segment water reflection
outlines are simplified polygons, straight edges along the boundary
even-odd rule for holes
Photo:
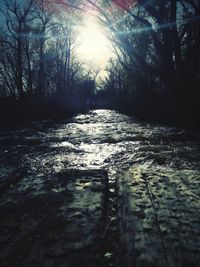
[[[38,172],[39,170],[47,172],[58,171],[68,168],[109,168],[114,165],[117,168],[125,168],[129,165],[134,164],[142,164],[164,166],[179,168],[199,168],[199,141],[197,137],[179,129],[148,124],[139,122],[133,118],[111,110],[94,110],[86,114],[77,116],[69,123],[61,123],[56,125],[52,125],[48,128],[41,125],[35,125],[29,128],[7,133],[2,133],[0,137],[3,144],[5,144],[1,156],[3,159],[12,155],[14,161],[22,160],[23,164],[27,165],[34,171]],[[14,143],[16,145],[11,147]]]

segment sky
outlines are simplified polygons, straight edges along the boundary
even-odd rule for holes
[[[79,28],[80,33],[79,34],[79,42],[80,44],[77,50],[78,54],[83,61],[88,61],[102,69],[105,69],[108,62],[112,56],[113,58],[112,45],[108,38],[104,28],[98,22],[97,18],[95,16],[94,6],[89,4],[85,6],[81,5],[84,10],[85,16],[83,23]],[[138,0],[111,0],[107,8],[112,9],[113,7],[117,7],[122,10],[128,9],[135,4]],[[58,6],[62,8],[63,12],[67,12],[69,11],[67,3],[72,3],[70,4],[75,5],[75,1],[67,0],[48,0],[51,2],[56,2]],[[94,0],[90,0],[90,2],[99,3]],[[84,3],[84,0],[82,0],[81,3]],[[94,10],[94,15],[93,13]]]
[[[79,28],[79,37],[78,39],[79,45],[77,49],[77,52],[80,58],[84,61],[88,61],[88,62],[98,66],[99,68],[103,69],[105,68],[108,61],[112,55],[111,54],[111,49],[108,47],[111,47],[111,44],[108,39],[106,35],[105,31],[102,27],[98,22],[94,15],[86,11],[85,12],[85,16],[82,23]],[[66,2],[66,0],[53,0],[54,3],[55,1],[59,4],[63,2]],[[4,4],[4,0],[0,0],[0,8],[3,8]],[[67,12],[67,10],[63,10],[63,12]]]
[[[96,67],[100,68],[103,72],[110,58],[113,57],[112,46],[111,42],[109,40],[106,32],[102,25],[98,22],[97,13],[92,5],[81,5],[81,10],[83,11],[82,15],[84,16],[83,19],[78,27],[78,43],[77,54],[81,61],[85,62]],[[49,0],[56,2],[58,7],[62,7],[62,13],[64,13],[68,16],[69,9],[66,4],[69,0]],[[70,2],[75,5],[73,1]]]
[[[85,61],[88,61],[102,69],[102,70],[105,69],[107,64],[109,60],[113,55],[111,49],[112,45],[108,38],[104,28],[100,25],[95,17],[95,16],[90,15],[86,15],[84,19],[82,24],[79,29],[80,33],[78,39],[79,45],[77,50],[79,57]]]
[[[88,64],[100,69],[103,76],[105,74],[104,70],[106,69],[106,66],[110,58],[112,58],[114,55],[112,51],[112,45],[108,38],[104,28],[99,24],[95,14],[91,14],[91,10],[85,10],[85,15],[82,23],[79,27],[79,32],[78,41],[79,45],[77,49],[77,54],[81,61],[88,63]],[[113,0],[111,4],[111,8],[113,4],[118,6],[121,8],[125,8],[136,1],[132,0]],[[59,7],[67,6],[66,5],[67,0],[49,0],[58,4]],[[0,0],[0,7],[3,8],[4,1]],[[62,11],[64,12],[68,12],[68,9],[63,8]]]

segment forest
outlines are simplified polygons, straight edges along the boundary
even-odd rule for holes
[[[143,119],[198,127],[200,118],[200,0],[129,0],[125,1],[115,0],[111,1],[105,0],[100,1],[86,0],[78,1],[12,0],[8,0],[1,4],[0,55],[0,120],[5,123],[12,121],[23,121],[55,116],[64,116],[94,108],[113,108],[129,114],[133,114]],[[106,67],[106,75],[98,82],[96,69],[87,69],[76,52],[78,31],[78,27],[82,22],[82,16],[91,9],[112,43],[112,56]]]
[[[200,267],[200,82],[200,0],[0,0],[0,230],[0,267]]]

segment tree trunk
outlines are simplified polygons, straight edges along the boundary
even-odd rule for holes
[[[22,24],[23,23],[19,22],[19,28],[17,42],[17,70],[18,68],[17,75],[17,88],[19,96],[19,98],[23,98],[24,93],[23,88],[23,74],[22,57]]]

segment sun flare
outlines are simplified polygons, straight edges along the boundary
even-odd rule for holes
[[[96,20],[93,16],[88,16],[84,21],[83,25],[80,27],[80,31],[79,40],[80,45],[78,49],[78,52],[81,58],[83,59],[91,62],[97,66],[102,69],[105,68],[105,67],[112,55],[111,56],[112,53],[110,48],[111,44],[103,28]]]

